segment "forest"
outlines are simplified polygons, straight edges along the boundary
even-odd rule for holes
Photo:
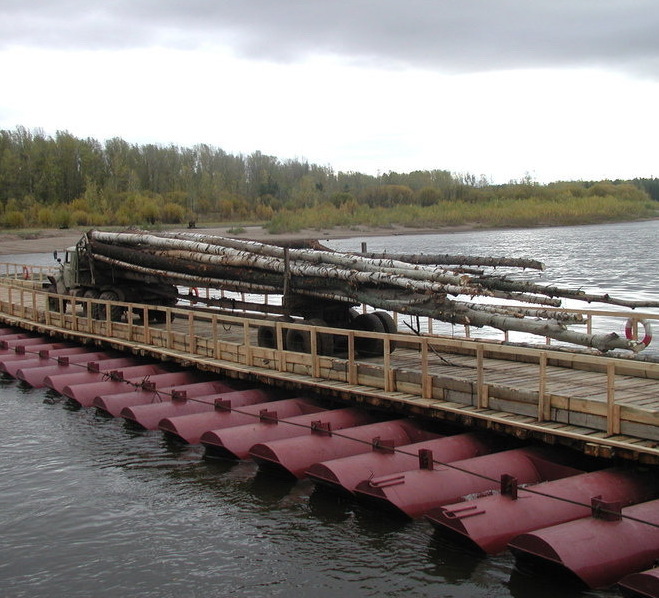
[[[420,170],[407,173],[389,172],[376,176],[355,172],[335,172],[330,165],[321,166],[299,159],[281,159],[255,151],[248,155],[228,153],[219,148],[203,144],[188,147],[131,144],[118,137],[101,142],[92,138],[81,139],[63,130],[53,135],[19,126],[12,130],[0,130],[0,228],[11,229],[87,226],[136,226],[151,227],[189,223],[260,224],[273,233],[344,226],[403,226],[433,228],[463,224],[492,227],[576,224],[655,217],[659,199],[659,179],[651,178],[622,181],[562,181],[539,185],[528,176],[505,184],[493,184],[484,176],[441,170]]]

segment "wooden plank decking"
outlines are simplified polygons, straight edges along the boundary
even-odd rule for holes
[[[311,353],[301,353],[257,346],[257,332],[261,320],[181,309],[166,309],[165,323],[145,325],[133,312],[143,313],[144,306],[133,306],[127,322],[100,321],[85,317],[82,303],[61,313],[46,310],[46,294],[29,286],[0,281],[0,319],[6,323],[91,344],[104,345],[256,381],[299,389],[402,413],[494,429],[509,434],[571,444],[591,454],[618,457],[659,464],[659,364],[556,350],[509,346],[499,343],[429,336],[383,335],[320,328],[321,333],[334,334],[339,348],[334,355],[317,355],[315,333],[311,334]],[[355,354],[354,339],[360,336],[382,338],[385,348],[395,341],[399,348],[383,357],[361,358]],[[280,348],[289,324],[278,323],[276,330]]]

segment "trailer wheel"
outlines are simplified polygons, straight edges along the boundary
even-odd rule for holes
[[[286,335],[286,346],[287,350],[303,353],[311,353],[311,333],[305,330],[289,329]],[[334,341],[332,335],[327,333],[317,333],[317,353],[323,355],[332,355],[334,351]],[[327,326],[325,320],[313,318],[315,319],[304,320],[304,323],[311,326]]]
[[[276,321],[287,322],[293,322],[292,318],[285,316],[273,319],[271,324],[265,324],[258,327],[257,332],[257,343],[259,347],[275,349],[277,348]],[[282,338],[283,345],[282,349],[287,349],[287,334],[285,331]]]
[[[384,326],[386,333],[391,334],[396,334],[398,331],[396,323],[393,318],[388,312],[382,311],[376,311],[372,314],[378,317]],[[396,345],[395,341],[390,341],[390,352],[392,352],[396,349]]]
[[[109,314],[111,321],[120,321],[124,312],[123,306],[111,305]],[[99,300],[106,301],[118,301],[119,299],[118,294],[112,290],[100,292]],[[98,305],[96,319],[107,319],[108,315],[105,305]]]
[[[358,355],[362,357],[377,357],[384,355],[384,340],[373,338],[355,338],[355,350]],[[353,324],[353,329],[370,332],[385,333],[386,331],[384,323],[378,316],[373,313],[361,314],[354,319]]]

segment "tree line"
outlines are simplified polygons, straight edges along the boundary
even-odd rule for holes
[[[60,226],[149,225],[192,221],[267,222],[277,230],[295,214],[311,214],[319,208],[343,217],[337,220],[355,223],[366,210],[390,211],[392,219],[407,208],[438,211],[436,206],[486,204],[524,200],[564,202],[572,199],[614,197],[620,201],[647,203],[648,199],[659,200],[659,180],[653,178],[630,181],[564,182],[539,185],[528,177],[502,185],[493,185],[486,178],[440,170],[420,170],[407,173],[390,172],[374,176],[357,172],[336,172],[331,168],[296,159],[284,160],[256,151],[248,155],[230,154],[219,148],[203,144],[188,147],[131,144],[118,137],[102,142],[92,138],[78,138],[64,130],[52,135],[18,126],[15,130],[0,130],[0,225],[11,228]]]

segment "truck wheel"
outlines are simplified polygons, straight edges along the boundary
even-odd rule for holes
[[[303,353],[311,353],[311,333],[305,330],[289,329],[286,335],[286,346],[288,350]],[[323,355],[332,355],[334,351],[334,341],[332,335],[327,333],[319,333],[317,336],[317,353]],[[313,326],[326,326],[327,324],[321,319],[303,320],[305,324]]]
[[[292,318],[284,316],[282,317],[273,319],[272,324],[265,324],[258,327],[257,332],[257,343],[259,347],[270,348],[272,349],[277,348],[277,342],[275,322],[277,321],[288,322],[293,322]],[[282,340],[284,347],[281,349],[287,349],[287,331],[284,331]]]
[[[154,311],[150,312],[150,316],[154,323],[165,323],[167,318],[167,313],[163,311]]]
[[[49,296],[47,302],[47,306],[49,311],[58,312],[60,308],[60,302],[58,297]],[[46,289],[48,293],[57,295],[57,288],[53,285],[51,285]],[[63,306],[64,311],[66,309],[65,304]]]
[[[368,338],[355,338],[355,350],[358,355],[362,357],[377,357],[384,355],[384,343],[382,339]],[[373,313],[360,314],[353,320],[353,329],[370,332],[386,333],[385,326],[381,319]]]
[[[98,299],[100,294],[97,290],[93,289],[87,289],[83,294],[83,298],[88,299]],[[88,305],[85,301],[82,306],[83,317],[87,317],[87,307]],[[94,318],[93,314],[95,306],[92,302],[89,310]]]
[[[110,314],[110,319],[113,321],[120,321],[124,313],[124,309],[122,306],[113,305],[109,306]],[[117,292],[111,291],[102,291],[99,296],[99,300],[104,301],[118,301],[119,299]],[[107,319],[107,311],[105,305],[98,305],[100,317],[96,319]]]
[[[384,311],[376,311],[372,314],[378,317],[384,326],[386,333],[391,334],[396,334],[398,331],[397,326],[392,316],[388,313]],[[390,352],[394,351],[396,347],[395,341],[390,341]]]

